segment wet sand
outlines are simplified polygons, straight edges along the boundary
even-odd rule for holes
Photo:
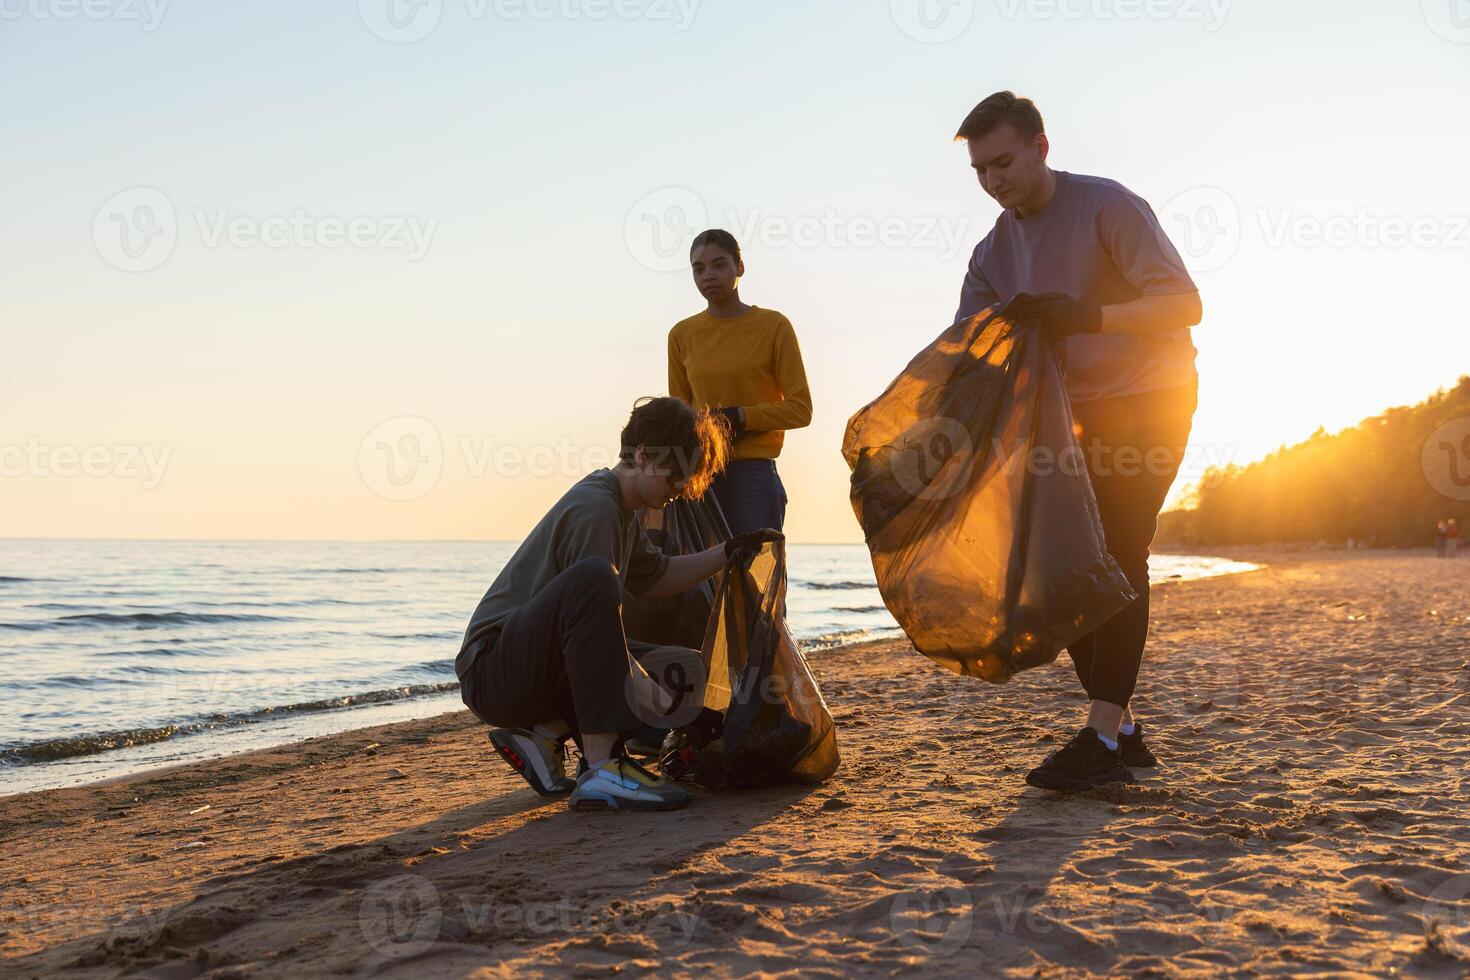
[[[1136,706],[1164,766],[1138,772],[1140,783],[1064,798],[1025,787],[1022,774],[1081,724],[1082,698],[1066,657],[1000,688],[953,676],[894,640],[819,652],[812,660],[838,724],[844,765],[827,785],[699,795],[690,809],[663,815],[580,815],[539,799],[489,751],[483,729],[464,712],[300,743],[105,784],[0,799],[0,975],[223,977],[286,975],[433,976],[614,973],[1027,975],[1285,973],[1464,976],[1470,971],[1470,564],[1399,552],[1281,553],[1235,550],[1230,556],[1269,562],[1262,572],[1161,586],[1154,594],[1154,634]]]

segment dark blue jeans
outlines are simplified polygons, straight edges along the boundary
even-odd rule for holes
[[[733,460],[722,473],[713,480],[712,490],[723,512],[732,536],[766,528],[783,530],[787,496],[773,460],[763,459]]]

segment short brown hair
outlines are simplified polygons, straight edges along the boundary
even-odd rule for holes
[[[1003,124],[1008,123],[1014,127],[1024,139],[1032,139],[1045,132],[1042,116],[1034,103],[1030,99],[1017,97],[1013,92],[1007,90],[992,94],[979,103],[963,121],[955,136],[956,141],[966,141],[984,136]]]
[[[725,422],[706,411],[697,411],[681,399],[673,397],[642,398],[637,402],[621,435],[620,458],[626,463],[633,464],[637,448],[641,447],[652,456],[657,465],[670,465],[677,479],[684,481],[683,497],[700,500],[716,476],[724,470],[728,460],[730,443]]]

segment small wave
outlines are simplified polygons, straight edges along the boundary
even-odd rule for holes
[[[458,689],[458,681],[408,685],[380,690],[269,707],[241,713],[212,715],[200,721],[52,739],[0,750],[0,765],[24,765],[53,761],[164,741],[175,737],[219,728],[246,725],[286,715],[328,711],[359,706],[399,701]]]
[[[876,588],[876,583],[870,582],[842,581],[844,582],[826,583],[821,582],[799,583],[801,587],[818,590],[836,590],[869,589]]]
[[[854,641],[860,638],[868,636],[870,631],[863,629],[856,629],[852,630],[841,630],[822,634],[810,640],[804,641],[800,644],[804,651],[810,651],[834,648]]]
[[[169,725],[153,728],[143,728],[84,736],[53,739],[0,751],[0,762],[13,765],[45,762],[91,754],[138,745],[152,744],[171,738],[181,730],[180,726]]]
[[[0,629],[28,631],[97,626],[131,626],[138,629],[144,629],[175,625],[193,625],[227,623],[272,622],[289,621],[289,617],[242,614],[191,613],[179,611],[162,613],[89,613],[65,616],[49,621],[25,623],[0,623]]]
[[[365,567],[364,568],[340,567],[338,568],[306,568],[292,570],[298,574],[337,574],[341,575],[362,574],[408,574],[420,572],[422,569],[404,568]]]
[[[213,608],[225,607],[246,608],[264,608],[307,607],[329,605],[363,605],[368,604],[379,605],[380,603],[367,603],[361,601],[322,597],[307,599],[267,601],[247,601],[243,600],[221,601],[200,600],[190,604],[198,606]]]
[[[29,688],[49,688],[53,687],[72,688],[92,688],[95,682],[95,678],[89,676],[65,675],[38,679],[27,682],[25,686]]]
[[[369,636],[380,639],[401,640],[444,640],[460,638],[463,634],[458,631],[440,631],[436,632],[426,632],[401,634],[397,633],[370,633]]]
[[[265,708],[238,716],[229,717],[254,720],[288,714],[325,711],[354,706],[396,701],[459,688],[456,681],[410,685],[369,692],[321,699]]]
[[[885,611],[886,607],[879,605],[870,605],[868,606],[842,607],[834,607],[834,611],[862,614],[880,613]]]
[[[22,577],[0,576],[0,585],[7,584],[37,581],[36,579]]]

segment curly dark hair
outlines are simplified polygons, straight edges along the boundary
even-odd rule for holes
[[[691,245],[690,251],[691,259],[694,252],[705,245],[712,245],[726,251],[734,260],[737,264],[743,261],[740,245],[735,237],[727,231],[720,229],[711,229],[700,233],[695,237]]]
[[[620,459],[631,465],[639,448],[651,455],[657,465],[669,465],[675,477],[684,482],[682,497],[694,500],[702,498],[715,477],[726,468],[730,451],[728,427],[722,418],[707,411],[697,411],[681,399],[674,397],[643,398],[637,402],[621,435]]]

